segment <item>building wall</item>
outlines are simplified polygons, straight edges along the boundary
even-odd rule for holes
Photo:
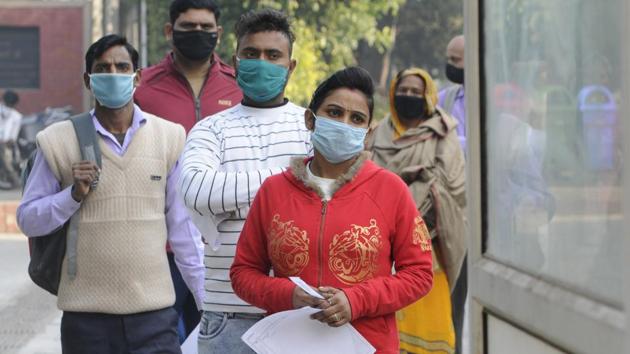
[[[35,26],[40,28],[40,89],[16,89],[21,98],[17,109],[26,114],[37,112],[49,106],[60,106],[71,105],[76,112],[84,109],[84,97],[87,93],[83,87],[82,74],[84,70],[85,34],[88,30],[91,34],[90,24],[86,24],[84,13],[85,4],[71,4],[55,3],[54,5],[35,2],[24,2],[14,3],[1,1],[0,6],[0,26]],[[7,89],[0,86],[0,91]]]

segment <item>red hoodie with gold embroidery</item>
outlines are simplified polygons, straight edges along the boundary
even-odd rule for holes
[[[352,313],[352,325],[377,349],[377,353],[398,353],[399,341],[394,312],[425,296],[432,287],[432,267],[431,244],[428,232],[405,183],[396,175],[374,164],[362,155],[348,172],[334,183],[336,189],[330,201],[323,201],[318,186],[308,180],[305,161],[297,159],[292,162],[290,169],[265,181],[256,196],[239,239],[235,258],[230,274],[233,287],[237,295],[249,303],[273,313],[292,309],[292,294],[295,286],[287,277],[298,276],[311,286],[330,286],[342,289],[348,298]],[[270,268],[274,271],[275,277],[268,276]],[[392,275],[392,264],[397,272]]]

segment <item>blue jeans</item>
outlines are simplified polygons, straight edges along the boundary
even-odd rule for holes
[[[241,340],[241,336],[252,326],[264,316],[260,314],[234,313],[213,312],[204,311],[200,323],[200,328],[198,336],[198,350],[199,354],[217,354],[221,353],[242,354],[255,354],[255,352]]]

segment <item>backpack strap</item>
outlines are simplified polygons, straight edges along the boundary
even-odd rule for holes
[[[102,165],[101,151],[98,143],[96,131],[91,113],[87,112],[70,118],[74,128],[79,144],[82,160],[87,160],[95,162],[100,169]],[[67,234],[67,244],[66,248],[67,260],[67,269],[69,278],[72,280],[76,277],[77,265],[76,261],[77,251],[78,229],[78,211],[70,218]],[[93,184],[90,188],[95,188],[97,184]]]
[[[88,112],[69,118],[73,124],[78,140],[81,152],[82,159],[95,162],[99,168],[102,167],[101,154],[100,147],[98,143],[96,130],[93,121],[92,115]]]

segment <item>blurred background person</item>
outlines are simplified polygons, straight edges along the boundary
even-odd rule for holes
[[[17,93],[11,90],[6,90],[2,97],[2,101],[0,104],[0,168],[6,177],[1,183],[8,183],[7,188],[16,187],[20,185],[19,172],[16,165],[19,161],[19,157],[14,155],[19,151],[16,147],[16,143],[20,128],[20,123],[23,115],[18,111],[15,108],[19,101],[19,97]]]
[[[506,253],[516,262],[521,262],[535,269],[543,268],[545,257],[538,239],[539,227],[546,225],[555,213],[555,199],[549,191],[541,163],[541,158],[537,152],[539,145],[536,140],[534,130],[527,121],[532,109],[533,101],[525,91],[513,82],[493,86],[493,108],[497,112],[489,126],[496,138],[489,150],[494,163],[492,170],[489,192],[497,202],[497,217],[490,219],[489,226],[499,237],[490,238],[489,246]]]
[[[465,43],[463,35],[458,35],[451,39],[446,49],[447,61],[445,68],[445,74],[449,81],[454,84],[440,91],[438,95],[438,105],[450,115],[458,121],[457,134],[462,148],[466,153],[466,125],[467,127],[465,104],[464,75],[464,57]],[[456,353],[461,353],[465,306],[468,286],[467,281],[467,262],[465,257],[461,271],[451,295],[452,307],[452,316],[456,339]]]
[[[458,35],[451,39],[448,44],[446,52],[447,58],[447,62],[445,68],[445,73],[447,78],[453,85],[441,90],[438,95],[438,105],[454,118],[458,121],[457,129],[457,134],[462,147],[466,152],[466,124],[464,78],[464,55],[465,43],[463,35]]]
[[[219,24],[221,9],[214,0],[173,0],[169,9],[170,21],[163,26],[166,39],[171,46],[171,50],[160,63],[142,70],[143,79],[134,96],[135,102],[145,111],[183,125],[187,132],[201,119],[241,103],[242,93],[236,82],[234,69],[222,61],[215,51],[216,46],[220,43],[223,29]]]
[[[450,294],[460,273],[466,250],[464,209],[466,205],[464,156],[457,135],[457,121],[436,106],[438,99],[436,87],[430,75],[422,69],[411,68],[399,72],[391,82],[390,91],[390,114],[376,127],[368,148],[373,154],[373,160],[378,164],[399,175],[408,185],[417,207],[425,221],[433,239],[433,253],[434,287],[428,295],[398,313],[398,324],[402,349],[414,353],[431,353],[437,351],[453,353],[455,349],[455,337],[451,315],[451,301]]]

